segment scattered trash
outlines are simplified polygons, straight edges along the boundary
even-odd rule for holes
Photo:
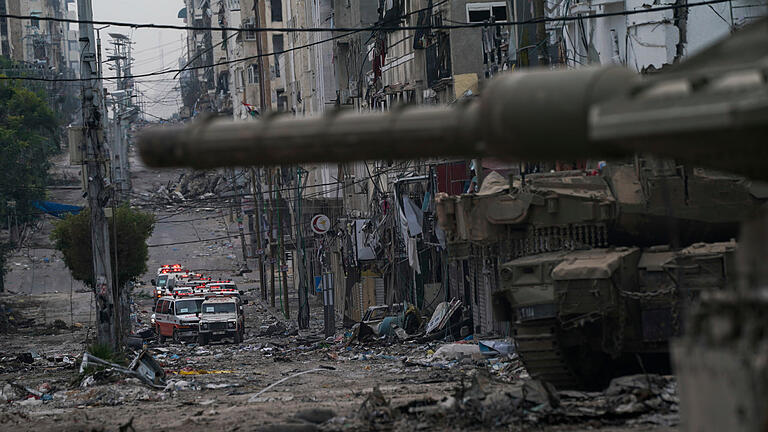
[[[171,380],[165,385],[164,391],[168,392],[188,390],[193,387],[191,382],[182,380]]]
[[[478,344],[481,352],[485,354],[494,354],[509,355],[515,352],[515,348],[514,343],[506,341],[500,340],[489,340],[485,341],[479,341]]]
[[[441,302],[436,308],[426,327],[425,333],[428,334],[444,329],[451,318],[456,312],[460,310],[462,303],[459,299],[454,299],[449,302]]]
[[[193,369],[183,370],[185,369],[177,371],[170,371],[169,373],[173,374],[182,375],[198,375],[219,374],[228,374],[234,372],[230,370],[213,370]]]
[[[464,358],[470,358],[476,354],[480,354],[480,347],[475,344],[462,344],[457,343],[453,344],[447,344],[442,346],[434,353],[433,358],[445,360],[460,360]]]
[[[149,354],[145,351],[141,351],[134,359],[131,363],[128,368],[109,362],[85,352],[80,367],[80,372],[82,375],[89,366],[107,366],[118,372],[138,378],[143,382],[153,387],[161,388],[165,388],[165,372]]]

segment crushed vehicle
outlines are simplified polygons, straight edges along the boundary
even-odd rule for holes
[[[410,304],[406,305],[405,311],[403,303],[397,303],[390,306],[386,305],[382,305],[372,306],[367,309],[362,319],[362,323],[368,326],[378,336],[383,336],[392,334],[397,327],[405,330],[407,334],[414,334],[419,328],[421,323],[419,310],[414,306]]]
[[[155,306],[155,320],[154,324],[156,333],[158,338],[158,342],[164,343],[167,338],[171,338],[174,342],[179,342],[183,339],[192,339],[198,336],[198,326],[200,310],[201,306],[206,299],[202,297],[187,296],[181,297],[173,297],[167,296],[159,299]]]
[[[247,302],[234,295],[230,296],[216,295],[212,295],[207,297],[201,305],[201,311],[199,319],[198,342],[201,345],[205,345],[212,341],[219,341],[225,339],[231,339],[234,343],[238,344],[242,342],[244,337],[244,319],[243,304]]]

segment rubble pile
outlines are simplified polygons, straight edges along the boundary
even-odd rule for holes
[[[201,200],[209,200],[216,197],[220,193],[227,189],[231,189],[224,176],[215,171],[191,171],[182,173],[176,181],[170,181],[166,184],[160,186],[153,192],[149,194],[149,198],[156,202],[179,203],[190,199]]]
[[[672,376],[648,375],[634,375],[614,379],[604,392],[557,391],[550,385],[539,381],[529,380],[513,385],[502,385],[483,373],[478,373],[469,379],[469,386],[462,380],[452,395],[437,399],[430,397],[394,406],[384,396],[378,388],[374,388],[361,405],[354,420],[346,422],[345,430],[394,430],[419,429],[419,425],[431,428],[445,427],[454,430],[474,430],[507,429],[511,426],[538,426],[572,424],[586,424],[596,427],[603,425],[643,425],[676,426],[679,420],[676,382]],[[337,430],[335,425],[325,430]]]
[[[475,339],[471,336],[450,343],[454,333],[446,331],[452,321],[461,322],[457,305],[448,303],[431,319],[406,337],[398,336],[399,325],[389,322],[390,332],[381,332],[385,325],[361,325],[326,338],[320,325],[300,331],[277,310],[256,299],[246,304],[248,320],[242,342],[200,345],[193,340],[159,343],[147,328],[136,334],[143,348],[125,357],[134,361],[124,365],[100,363],[89,355],[59,347],[46,353],[17,352],[0,355],[0,403],[16,416],[40,414],[95,407],[112,410],[141,408],[161,417],[181,406],[191,409],[190,425],[201,425],[226,412],[271,430],[339,430],[490,430],[514,427],[550,430],[569,425],[596,427],[672,426],[678,423],[676,383],[670,376],[640,375],[617,378],[602,392],[561,391],[529,377],[510,339]],[[158,367],[138,367],[142,355]],[[151,309],[145,305],[136,310],[144,321]],[[131,420],[127,417],[113,420],[122,424]],[[424,331],[431,321],[436,330]],[[19,420],[15,417],[7,422],[8,426]]]

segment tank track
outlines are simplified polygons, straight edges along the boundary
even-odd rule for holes
[[[581,382],[570,366],[561,348],[558,337],[558,322],[554,319],[538,320],[525,323],[515,324],[514,329],[516,349],[518,354],[531,377],[553,384],[556,388],[567,389],[578,388]]]

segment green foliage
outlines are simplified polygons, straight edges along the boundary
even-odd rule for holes
[[[108,344],[103,344],[95,343],[87,347],[87,351],[92,355],[106,361],[117,364],[126,365],[127,361],[122,353],[114,351],[112,347]]]
[[[127,206],[122,206],[116,209],[114,216],[108,220],[111,250],[110,255],[113,272],[116,267],[114,259],[116,247],[118,260],[117,264],[118,280],[120,286],[147,271],[148,250],[146,241],[152,233],[154,228],[154,216],[131,208]],[[78,215],[70,216],[55,224],[55,228],[51,235],[57,249],[63,252],[65,263],[70,270],[74,278],[82,281],[93,288],[94,281],[91,248],[90,211],[86,209]],[[115,227],[117,232],[115,237]]]
[[[0,80],[0,221],[5,222],[11,211],[15,216],[15,220],[21,224],[36,218],[39,212],[31,205],[31,201],[44,199],[49,167],[48,155],[59,151],[58,122],[52,109],[48,106],[46,89],[38,83]],[[0,246],[0,291],[3,291],[6,259],[14,246],[4,241]],[[0,56],[0,65],[4,69],[9,69],[18,65],[7,59]],[[11,210],[8,206],[8,201],[16,201],[15,209]]]
[[[48,156],[59,150],[58,122],[53,111],[46,102],[46,94],[42,88],[31,86],[15,81],[0,81],[0,220],[5,220],[9,211],[7,204],[8,200],[16,200],[15,213],[20,223],[33,219],[38,212],[31,206],[30,201],[44,198],[49,166]]]

